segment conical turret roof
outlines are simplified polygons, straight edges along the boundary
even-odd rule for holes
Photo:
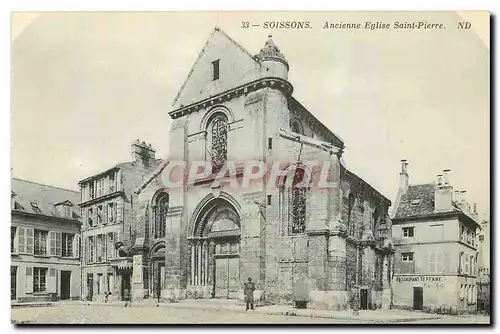
[[[260,51],[255,57],[259,62],[261,62],[267,60],[272,60],[279,61],[283,63],[288,67],[288,63],[286,59],[274,42],[272,39],[272,35],[269,35],[267,40],[264,46]]]

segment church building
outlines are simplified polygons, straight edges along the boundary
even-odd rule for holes
[[[243,285],[250,276],[256,285],[255,297],[259,304],[270,303],[293,304],[297,307],[328,309],[345,309],[351,307],[351,295],[356,291],[358,307],[365,309],[389,307],[391,303],[391,278],[393,263],[392,228],[388,213],[391,202],[357,175],[348,170],[341,161],[345,143],[324,125],[293,96],[293,86],[288,80],[289,64],[270,36],[261,51],[254,56],[216,27],[198,57],[173,103],[173,109],[169,114],[173,121],[170,131],[169,155],[143,183],[134,190],[139,199],[135,207],[136,223],[135,240],[129,240],[141,269],[132,276],[132,298],[160,297],[167,301],[188,298],[223,298],[243,300]],[[184,161],[188,167],[195,161],[210,161],[214,172],[232,164],[239,181],[247,161],[259,161],[267,165],[279,162],[294,166],[294,175],[287,175],[275,182],[263,178],[237,188],[231,181],[214,184],[213,174],[178,187],[169,187],[164,183],[165,175],[172,171],[171,164]],[[337,186],[323,188],[298,186],[295,180],[310,172],[307,162],[315,160],[328,164],[328,181]],[[287,177],[294,177],[290,187],[285,186]]]

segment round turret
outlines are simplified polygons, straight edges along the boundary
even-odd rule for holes
[[[288,78],[288,74],[289,66],[287,61],[276,45],[274,43],[272,39],[272,35],[269,35],[269,37],[263,48],[255,57],[265,68],[264,76],[274,77],[278,77],[287,80]]]

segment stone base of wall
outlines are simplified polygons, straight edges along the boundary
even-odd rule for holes
[[[391,308],[391,296],[392,294],[391,289],[384,289],[382,292],[382,303],[381,308],[387,310]]]
[[[188,287],[187,289],[179,288],[174,286],[164,289],[162,289],[161,296],[162,299],[168,302],[176,302],[182,299],[191,298],[204,298],[202,297],[193,297],[189,295],[188,289],[191,288],[203,288],[201,287]],[[194,290],[198,292],[198,289]]]
[[[184,294],[184,298],[190,299],[207,298],[212,298],[212,287],[210,286],[187,286],[185,290],[184,288],[185,293]]]
[[[383,291],[372,290],[371,302],[369,306],[370,309],[378,309],[382,308],[383,300]]]
[[[448,305],[424,306],[422,310],[423,312],[439,314],[460,315],[473,314],[477,314],[477,308],[475,304],[473,304],[466,308],[466,309],[458,307],[455,305]],[[413,310],[413,307],[408,306],[404,305],[394,305],[392,308],[396,309]]]
[[[316,290],[309,293],[309,301],[306,308],[315,309],[345,310],[349,308],[350,292],[348,291],[320,291]]]

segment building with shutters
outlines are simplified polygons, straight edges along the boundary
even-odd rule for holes
[[[449,170],[444,170],[433,183],[414,185],[409,185],[408,163],[403,159],[400,175],[400,184],[392,219],[392,236],[396,250],[393,286],[393,305],[397,307],[447,313],[466,313],[475,311],[477,302],[478,258],[476,235],[480,228],[477,218],[476,206],[471,207],[465,200],[463,195],[466,191],[454,191],[449,179]]]
[[[21,302],[79,299],[81,278],[80,265],[80,209],[78,205],[80,198],[79,192],[12,178],[11,188],[11,300]]]
[[[132,262],[127,249],[118,250],[119,244],[129,244],[130,240],[135,240],[136,229],[133,211],[137,201],[137,196],[133,191],[156,167],[159,162],[155,157],[155,151],[150,145],[138,140],[131,144],[132,161],[120,163],[111,168],[80,181],[82,218],[81,216],[82,236],[82,296],[84,300],[98,300],[104,298],[104,292],[111,292],[110,300],[122,299],[125,289],[130,289],[130,279],[132,272]]]
[[[389,307],[392,252],[390,239],[391,223],[388,217],[389,200],[341,163],[344,142],[325,126],[292,95],[293,87],[288,80],[289,64],[270,36],[261,51],[255,57],[217,27],[209,38],[175,99],[170,115],[173,121],[170,131],[169,155],[148,179],[135,190],[140,199],[136,208],[137,234],[129,244],[136,256],[141,255],[142,272],[133,283],[133,298],[160,297],[169,300],[184,298],[226,298],[243,300],[243,284],[250,276],[256,284],[255,296],[258,302],[287,303],[309,308],[342,309],[349,307],[353,287],[360,289],[360,308]],[[237,181],[241,179],[243,167],[247,161],[260,161],[266,164],[278,161],[296,170],[295,174],[283,176],[278,184],[268,183],[262,178],[247,187],[232,186],[227,179],[217,186],[212,182],[216,173],[234,164]],[[210,162],[214,173],[179,187],[167,187],[163,178],[180,162],[185,162],[188,167],[199,161]],[[308,171],[307,163],[310,159],[330,165],[328,177],[335,187],[319,189],[302,188],[297,185]],[[291,187],[285,187],[287,177],[291,178]]]

